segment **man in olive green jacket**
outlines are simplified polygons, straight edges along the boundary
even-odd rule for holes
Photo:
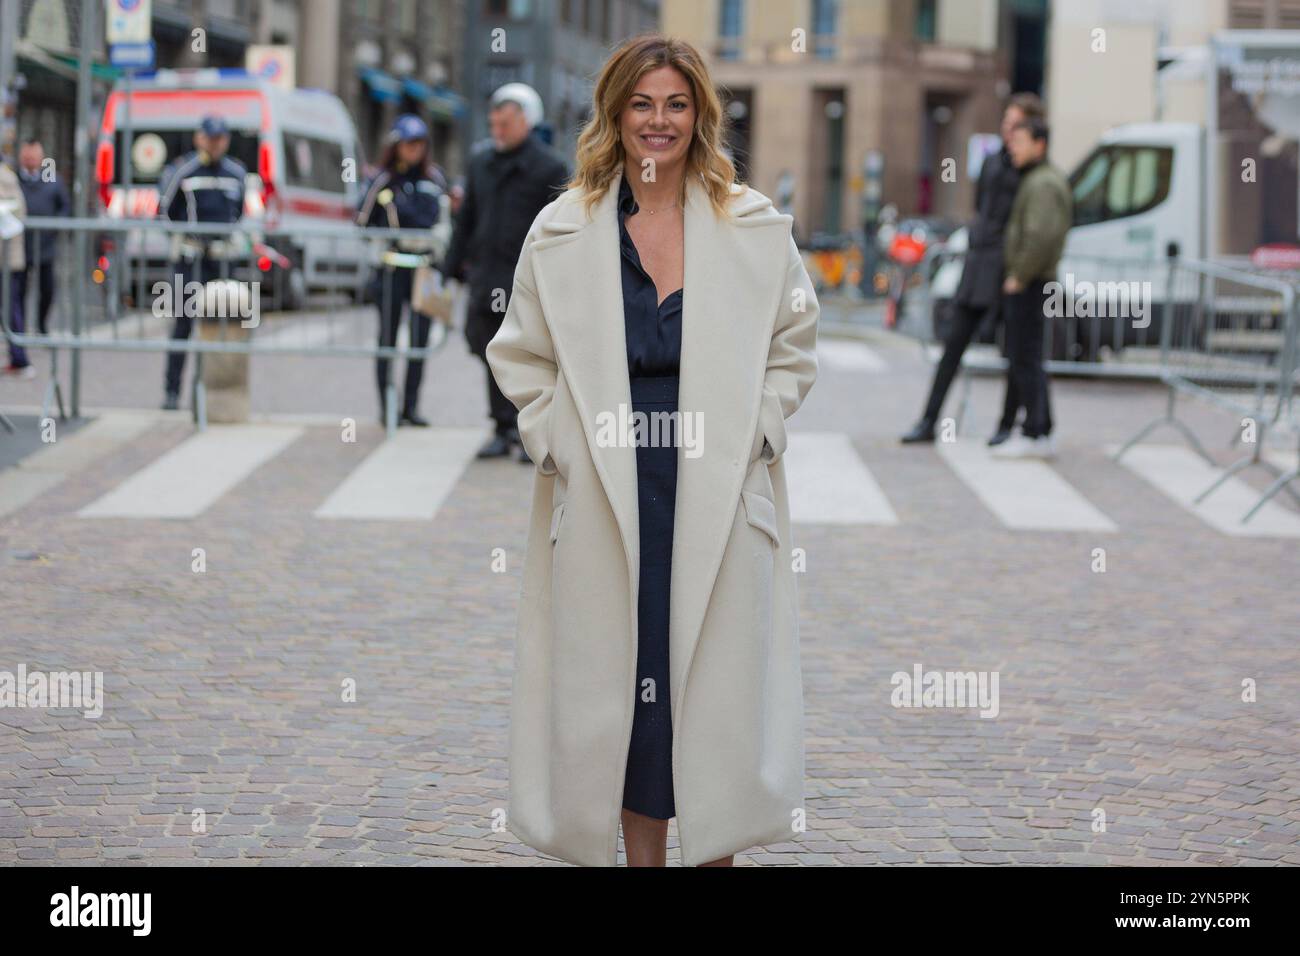
[[[1010,458],[1051,458],[1055,453],[1048,382],[1043,360],[1048,284],[1054,281],[1072,218],[1072,197],[1068,180],[1045,160],[1050,132],[1042,119],[1031,119],[1015,128],[1007,145],[1013,161],[1021,172],[1021,180],[1006,231],[1004,298],[1009,374],[1026,412],[1020,433],[994,450],[994,456]]]

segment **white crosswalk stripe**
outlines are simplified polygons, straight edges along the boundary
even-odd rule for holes
[[[37,452],[30,455],[15,467],[0,472],[0,517],[16,512],[40,495],[63,482],[68,475],[83,469],[139,435],[158,419],[152,414],[113,414],[104,414],[84,427],[61,438],[56,427],[55,440]]]
[[[306,420],[273,420],[256,424],[216,426],[188,438],[76,513],[81,518],[195,518],[316,425],[335,424],[329,415]],[[310,514],[317,519],[431,521],[454,493],[487,433],[483,428],[437,427],[428,429],[403,429],[368,453]],[[1117,525],[1063,476],[1056,463],[1032,460],[1006,461],[993,457],[981,441],[937,442],[932,465],[964,484],[1001,524],[1014,531],[1117,532]],[[892,527],[901,523],[893,504],[847,433],[791,430],[783,459],[793,524]],[[1182,446],[1140,445],[1128,451],[1121,465],[1220,533],[1236,537],[1300,537],[1300,515],[1283,492],[1245,525],[1240,520],[1258,499],[1258,484],[1233,477],[1198,506],[1192,501],[1222,473]],[[75,473],[84,471],[146,430],[158,416],[108,414],[0,474],[0,518],[21,510]],[[1295,456],[1284,450],[1265,454],[1279,466],[1294,466]]]
[[[1223,474],[1222,469],[1211,466],[1188,447],[1174,445],[1138,445],[1128,450],[1120,460],[1123,465],[1139,475],[1181,506],[1224,534],[1235,536],[1260,537],[1300,537],[1300,515],[1283,507],[1275,499],[1266,504],[1249,522],[1243,524],[1241,519],[1259,499],[1261,493],[1238,477],[1230,478],[1199,504],[1193,503],[1195,499]],[[1106,450],[1113,455],[1118,448],[1112,447]]]
[[[791,523],[832,524],[897,525],[898,518],[881,488],[845,434],[793,431],[788,436],[787,448],[784,457]]]
[[[1113,522],[1085,498],[1044,460],[1004,460],[995,458],[984,444],[973,441],[936,443],[940,456],[1006,527],[1019,530],[1112,532],[1118,530]]]
[[[480,428],[431,428],[427,429],[404,429],[382,444],[363,461],[314,513],[315,517],[337,519],[431,520],[460,479],[464,470],[488,435]]]
[[[282,451],[304,432],[302,427],[252,425],[213,425],[183,442],[103,496],[80,510],[78,516],[88,518],[195,518],[260,466]]]

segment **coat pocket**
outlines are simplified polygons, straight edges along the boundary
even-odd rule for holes
[[[554,507],[550,529],[550,540],[553,545],[558,538],[566,503],[562,501]]]
[[[766,533],[771,539],[775,546],[780,544],[776,510],[775,505],[772,500],[752,491],[744,490],[742,496],[747,522],[752,526]]]

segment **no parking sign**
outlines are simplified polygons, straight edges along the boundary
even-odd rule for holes
[[[142,44],[151,40],[151,0],[106,0],[106,40],[109,45],[122,44]]]

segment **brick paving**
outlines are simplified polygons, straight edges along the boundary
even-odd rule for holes
[[[512,462],[472,463],[433,522],[324,521],[310,513],[380,441],[371,367],[363,361],[275,358],[254,364],[254,411],[351,415],[362,424],[355,445],[319,423],[193,521],[81,519],[74,513],[193,433],[183,415],[160,416],[157,426],[0,522],[0,670],[103,670],[106,711],[97,721],[66,711],[0,708],[0,863],[139,865],[387,864],[540,866],[555,863],[493,828],[493,811],[505,812],[512,637],[532,471]],[[1227,538],[1103,454],[1164,405],[1161,390],[1141,384],[1058,381],[1054,395],[1062,455],[1053,468],[1119,525],[1114,534],[1009,531],[931,451],[895,444],[918,410],[929,379],[913,345],[879,338],[871,344],[890,366],[883,374],[826,369],[793,427],[846,432],[900,516],[897,527],[797,526],[795,543],[809,553],[800,593],[807,747],[807,832],[738,857],[742,865],[938,864],[1300,865],[1300,617],[1295,598],[1300,546],[1294,539]],[[924,668],[998,671],[1002,711],[992,720],[966,710],[893,708],[891,674]],[[457,338],[429,365],[423,410],[438,426],[483,424],[482,372]],[[92,354],[85,362],[86,404],[151,406],[161,397],[159,356]],[[1194,428],[1228,462],[1232,416],[1193,407]],[[991,426],[1001,384],[981,378],[973,386],[973,434]],[[0,408],[39,404],[42,380],[0,384]],[[1107,549],[1107,573],[1091,572],[1092,548]],[[494,547],[506,549],[508,572],[491,572]],[[1241,702],[1245,678],[1257,681],[1258,703]],[[206,573],[190,570],[194,547],[206,549]]]

